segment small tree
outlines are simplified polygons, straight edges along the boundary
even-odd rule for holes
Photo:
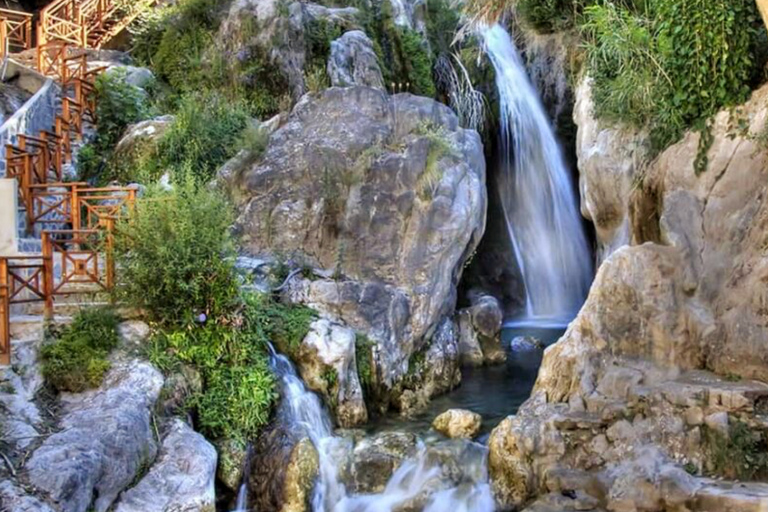
[[[114,291],[119,299],[146,310],[148,317],[165,324],[187,325],[204,314],[206,318],[218,318],[229,312],[238,302],[238,286],[234,266],[234,246],[230,233],[230,227],[233,217],[228,203],[220,194],[203,187],[189,179],[176,184],[174,191],[169,192],[154,188],[137,204],[135,213],[117,226],[115,240],[115,257],[119,273],[119,283]]]

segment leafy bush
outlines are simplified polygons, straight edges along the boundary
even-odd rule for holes
[[[214,93],[188,94],[182,98],[175,120],[158,145],[158,169],[164,171],[170,170],[179,180],[188,172],[203,183],[212,179],[218,167],[234,155],[238,149],[237,142],[249,122],[245,107],[241,104],[229,102],[223,97]]]
[[[83,310],[76,315],[73,323],[64,330],[58,341],[45,345],[42,350],[43,374],[48,382],[60,391],[80,392],[100,385],[104,375],[110,368],[110,364],[106,358],[109,353],[118,343],[117,327],[119,320],[114,311],[108,308],[93,308]]]
[[[355,347],[356,351],[356,366],[360,383],[365,394],[369,393],[373,385],[373,361],[372,348],[374,344],[368,337],[360,333],[356,333]]]
[[[138,201],[135,214],[118,225],[115,236],[115,256],[121,277],[114,293],[129,304],[145,309],[152,318],[160,322],[187,324],[203,313],[210,318],[226,314],[237,302],[238,288],[234,270],[234,248],[229,228],[233,218],[230,206],[220,194],[187,180],[177,182],[174,191],[166,192],[156,189],[150,190],[145,198]]]
[[[753,0],[648,0],[635,6],[609,1],[585,8],[582,28],[587,41],[589,72],[595,78],[594,98],[598,116],[650,127],[654,147],[658,150],[677,140],[685,129],[698,125],[724,107],[745,101],[759,67],[755,50],[764,31]]]
[[[192,397],[187,405],[197,411],[203,431],[213,438],[223,437],[244,441],[251,440],[268,420],[272,404],[276,398],[273,375],[268,367],[265,346],[269,340],[294,346],[309,333],[309,325],[316,314],[310,309],[300,306],[286,306],[273,301],[269,296],[247,294],[240,298],[240,304],[224,316],[196,325],[164,331],[153,337],[148,348],[150,360],[164,371],[171,371],[180,363],[191,364],[200,370],[204,381],[203,392]]]

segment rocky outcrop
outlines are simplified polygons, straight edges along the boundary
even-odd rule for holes
[[[285,2],[281,0],[236,0],[232,5],[226,18],[222,24],[217,38],[219,43],[234,60],[246,65],[250,62],[259,61],[262,65],[266,62],[275,67],[287,82],[292,97],[296,102],[306,91],[304,79],[307,62],[309,41],[308,28],[311,24],[324,24],[350,30],[356,24],[357,8],[331,8],[318,4],[299,2]]]
[[[368,336],[373,343],[377,382],[389,388],[407,373],[410,356],[426,346],[441,319],[452,313],[456,299],[456,287],[466,259],[478,243],[485,226],[485,165],[479,134],[459,128],[456,116],[446,107],[430,99],[404,94],[391,97],[373,88],[331,88],[319,94],[304,96],[285,125],[275,132],[262,159],[229,175],[228,187],[240,201],[237,228],[243,236],[245,249],[252,253],[276,252],[301,254],[316,267],[329,270],[321,280],[294,279],[284,293],[286,300],[305,303]]]
[[[647,169],[631,197],[631,238],[641,242],[655,232],[655,241],[618,249],[602,264],[585,305],[559,342],[547,349],[533,395],[516,416],[503,421],[491,434],[489,464],[496,498],[502,508],[519,507],[535,496],[564,490],[583,492],[596,499],[594,509],[660,511],[753,510],[766,500],[765,486],[716,483],[699,475],[744,478],[741,468],[751,468],[754,448],[737,448],[741,431],[764,441],[768,434],[761,412],[768,397],[768,363],[765,356],[768,339],[765,242],[768,231],[768,206],[765,201],[768,154],[756,134],[761,133],[768,118],[768,87],[763,87],[740,109],[752,135],[732,131],[733,115],[723,111],[713,121],[707,169],[698,176],[694,170],[701,135],[692,132],[660,155]]]
[[[7,479],[0,482],[0,504],[1,510],[12,512],[55,512],[50,506],[38,498],[30,495],[18,485],[11,480]]]
[[[577,128],[576,152],[578,163],[582,215],[594,224],[598,243],[597,259],[601,262],[620,247],[630,243],[630,198],[633,188],[647,164],[650,156],[650,140],[647,133],[630,127],[607,123],[595,117],[590,78],[583,78],[576,91],[576,100],[573,116]]]
[[[459,409],[451,409],[436,417],[431,426],[438,432],[452,439],[461,438],[472,439],[478,435],[482,426],[482,417],[478,414],[471,411]]]
[[[321,394],[332,409],[339,425],[344,429],[366,423],[368,418],[366,406],[357,371],[355,346],[356,334],[353,330],[329,319],[320,319],[310,324],[310,331],[304,339],[300,346],[291,352],[303,380],[308,388]]]
[[[378,60],[371,40],[361,31],[350,31],[331,43],[330,56],[328,62],[328,74],[331,81],[331,85],[336,87],[363,86],[385,90],[385,86]]]
[[[122,493],[114,512],[167,512],[174,511],[197,512],[209,512],[215,509],[215,496],[214,483],[217,461],[216,451],[212,445],[183,422],[177,419],[172,421],[164,438],[156,461],[136,486]]]
[[[65,512],[85,512],[90,507],[97,512],[105,512],[118,496],[155,457],[157,448],[151,423],[152,410],[163,385],[163,376],[149,364],[135,360],[115,362],[99,388],[85,393],[61,395],[63,415],[59,423],[60,431],[48,437],[32,455],[26,465],[29,482],[40,491],[44,491]]]

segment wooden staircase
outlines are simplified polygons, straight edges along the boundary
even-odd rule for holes
[[[53,317],[56,299],[71,306],[69,297],[80,294],[91,295],[107,291],[114,285],[114,263],[112,257],[112,233],[116,221],[132,209],[136,199],[136,189],[119,187],[96,188],[86,183],[65,181],[63,169],[73,158],[73,145],[83,138],[85,125],[97,123],[95,79],[104,69],[89,69],[86,53],[77,50],[85,46],[98,47],[124,28],[139,12],[126,13],[117,8],[115,2],[100,0],[79,2],[58,0],[41,11],[38,27],[37,65],[39,71],[59,81],[62,93],[54,126],[35,134],[20,134],[15,144],[5,145],[6,177],[17,180],[20,210],[24,212],[23,229],[29,237],[25,245],[36,245],[40,251],[0,256],[0,365],[11,364],[11,316],[13,309],[27,304],[42,303],[46,317]],[[0,12],[0,37],[5,26],[5,52],[28,48],[31,43],[31,17],[14,19]],[[71,19],[77,20],[78,30],[73,29]],[[142,8],[153,2],[136,2]]]

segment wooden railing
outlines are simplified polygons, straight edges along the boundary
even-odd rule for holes
[[[0,58],[4,58],[8,54],[27,50],[32,48],[32,22],[33,16],[28,13],[4,9],[0,9],[0,50]]]

